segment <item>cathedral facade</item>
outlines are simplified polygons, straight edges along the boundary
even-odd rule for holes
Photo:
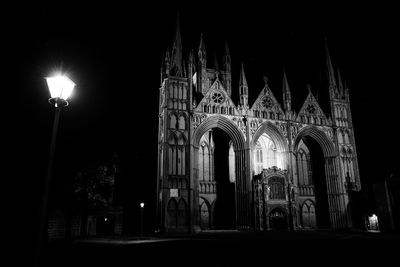
[[[166,54],[162,64],[159,100],[158,164],[157,187],[157,213],[159,230],[166,232],[194,232],[212,229],[254,229],[258,230],[285,229],[347,228],[352,227],[350,190],[359,191],[361,187],[360,183],[348,88],[344,84],[339,73],[334,72],[328,49],[326,51],[327,72],[329,86],[330,114],[325,114],[310,89],[301,109],[297,112],[292,109],[292,98],[286,74],[283,72],[283,104],[278,102],[266,79],[265,84],[254,103],[249,103],[245,66],[241,65],[239,81],[239,104],[231,100],[232,91],[231,59],[228,45],[225,43],[222,69],[217,64],[211,69],[207,63],[207,53],[202,35],[197,51],[191,51],[186,59],[183,55],[180,31],[178,20],[172,48]]]

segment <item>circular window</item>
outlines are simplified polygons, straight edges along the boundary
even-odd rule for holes
[[[218,104],[222,103],[224,101],[224,97],[222,93],[216,92],[212,95],[212,98],[213,102],[217,103]]]
[[[263,98],[262,102],[262,106],[268,109],[272,108],[273,104],[273,102],[271,98],[267,96]]]
[[[307,106],[307,110],[310,114],[314,114],[316,109],[315,109],[314,105],[310,104]]]

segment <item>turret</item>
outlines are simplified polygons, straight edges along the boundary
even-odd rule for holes
[[[288,83],[285,70],[284,69],[283,76],[283,102],[285,111],[290,112],[291,110],[291,92]]]
[[[207,89],[209,89],[205,87],[207,77],[206,68],[206,51],[204,42],[202,33],[201,35],[200,42],[198,52],[198,57],[199,61],[198,62],[197,81],[197,92],[202,94],[205,95]]]
[[[244,71],[243,62],[241,65],[241,70],[239,84],[240,103],[241,106],[243,107],[248,106],[248,87],[247,82]]]
[[[331,99],[334,99],[338,94],[338,90],[334,73],[333,65],[332,64],[328,47],[327,41],[325,38],[326,61],[327,67],[327,73],[329,85],[329,94]]]
[[[177,17],[175,35],[175,37],[172,50],[171,67],[172,75],[173,75],[181,77],[184,75],[184,71],[182,67],[182,46],[180,30],[179,18],[179,14],[178,13]]]
[[[223,81],[224,85],[228,95],[231,96],[231,60],[229,48],[227,41],[225,40],[224,50],[223,59],[223,66],[225,73]]]

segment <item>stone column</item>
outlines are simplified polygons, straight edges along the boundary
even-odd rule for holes
[[[327,190],[328,198],[330,213],[330,217],[332,228],[344,228],[351,227],[351,223],[348,212],[347,208],[348,202],[348,198],[343,182],[340,177],[338,169],[338,163],[337,157],[333,156],[334,157],[325,157],[325,166],[327,185]]]
[[[251,188],[250,187],[250,180],[247,176],[247,167],[248,158],[247,160],[246,150],[235,150],[235,160],[236,182],[236,228],[241,229],[250,229],[250,212],[251,208],[250,193]]]
[[[200,226],[199,203],[199,192],[198,169],[198,162],[199,148],[192,145],[190,147],[190,155],[192,155],[190,158],[190,184],[188,198],[189,196],[190,210],[189,208],[190,218],[190,232],[201,232]]]

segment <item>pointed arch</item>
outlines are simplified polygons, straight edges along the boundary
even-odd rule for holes
[[[286,139],[280,131],[275,125],[270,122],[264,122],[258,129],[253,136],[250,146],[251,149],[254,149],[258,140],[261,135],[265,133],[272,138],[276,146],[277,151],[281,152],[285,152],[289,150],[288,145]]]
[[[177,124],[178,120],[176,112],[171,112],[169,115],[169,120],[168,127],[171,129],[175,129],[177,128]]]
[[[177,206],[178,208],[177,201],[173,198],[171,198],[168,203],[167,208],[167,225],[172,228],[176,228],[177,226]]]
[[[180,175],[185,175],[186,173],[186,139],[184,134],[182,132],[179,136],[177,144],[177,174]]]
[[[245,139],[243,134],[239,128],[229,119],[222,116],[216,115],[217,116],[212,116],[205,119],[196,129],[193,134],[193,145],[198,148],[199,146],[200,140],[204,133],[213,128],[219,128],[226,132],[229,136],[233,142],[234,150],[243,150],[245,147]]]
[[[262,154],[263,158],[263,168],[266,168],[274,166],[284,169],[288,169],[288,160],[287,151],[289,151],[288,144],[286,139],[278,128],[278,127],[270,122],[264,122],[257,130],[253,136],[250,144],[250,148],[253,154],[256,150],[257,142],[259,142],[263,148]],[[257,164],[252,163],[253,168],[257,169]]]
[[[178,142],[178,138],[175,133],[171,132],[169,137],[168,140],[168,166],[169,174],[176,174],[177,170],[177,158],[178,150],[177,146]]]
[[[200,227],[203,229],[209,229],[211,225],[211,206],[207,200],[206,198],[200,197],[200,203],[199,207],[200,217]]]
[[[307,199],[302,203],[301,208],[301,218],[302,226],[305,228],[316,228],[316,221],[315,206],[315,202],[311,199]]]
[[[220,115],[215,115],[207,118],[197,127],[193,134],[193,141],[192,145],[194,150],[194,162],[197,162],[199,153],[198,152],[201,138],[209,129],[217,128],[225,132],[232,141],[235,154],[235,185],[236,183],[235,200],[234,204],[236,207],[236,227],[239,229],[247,229],[251,224],[251,214],[247,211],[251,209],[250,194],[249,192],[250,188],[250,183],[249,174],[246,170],[246,166],[249,159],[247,154],[245,136],[238,126],[231,120]],[[193,172],[194,173],[193,178],[194,181],[199,181],[197,166],[195,164]],[[198,202],[194,204],[197,206]]]
[[[177,226],[180,227],[185,227],[187,224],[187,205],[184,199],[182,197],[179,201],[177,208]]]
[[[310,125],[300,130],[295,139],[294,145],[294,149],[298,147],[299,143],[303,138],[308,136],[315,140],[320,146],[322,149],[324,156],[325,157],[329,157],[334,156],[336,155],[333,142],[331,142],[325,133],[321,130],[316,127],[317,126]]]
[[[184,130],[186,129],[186,125],[187,117],[185,113],[181,113],[179,114],[178,125],[178,129],[180,130]]]

